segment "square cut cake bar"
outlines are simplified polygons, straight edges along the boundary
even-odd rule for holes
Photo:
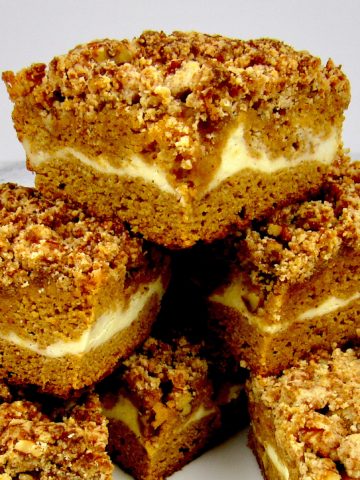
[[[209,242],[263,215],[280,204],[305,197],[309,191],[316,189],[332,163],[342,156],[342,123],[350,98],[349,82],[342,71],[330,59],[324,66],[318,58],[273,39],[262,39],[247,41],[193,32],[176,32],[169,34],[149,31],[132,40],[101,40],[78,46],[65,55],[55,57],[49,65],[35,64],[15,74],[9,71],[2,75],[14,104],[13,119],[18,136],[26,151],[28,168],[36,173],[36,186],[48,197],[64,197],[80,203],[94,214],[117,215],[150,240],[171,248],[188,247],[200,240]]]
[[[354,480],[360,478],[360,352],[359,347],[343,351],[336,349],[333,353],[323,352],[313,356],[286,370],[279,376],[253,376],[247,384],[251,422],[249,437],[250,445],[256,456],[266,480]]]
[[[110,452],[115,461],[138,480],[160,480],[169,476],[189,462],[209,445],[220,426],[220,408],[214,400],[212,383],[209,378],[207,362],[200,352],[200,345],[190,344],[184,336],[169,343],[150,337],[139,350],[123,363],[119,370],[105,380],[100,386],[100,396],[105,414],[109,420],[109,446]]]
[[[113,465],[106,451],[108,439],[107,421],[102,413],[98,395],[91,393],[80,399],[76,403],[67,402],[60,405],[48,398],[27,399],[22,394],[13,396],[4,384],[0,384],[0,480],[77,480],[81,479],[94,480],[112,480]]]
[[[157,249],[130,235],[121,223],[87,216],[80,210],[71,208],[61,200],[51,203],[44,199],[36,190],[11,184],[2,184],[0,191],[0,375],[13,383],[37,385],[42,391],[63,396],[97,381],[114,368],[118,360],[128,356],[148,335],[160,307],[160,302],[168,281],[169,265],[167,258]]]
[[[236,358],[243,361],[251,370],[263,374],[276,373],[320,346],[329,350],[352,339],[360,339],[360,165],[356,162],[341,170],[334,170],[323,184],[321,194],[312,200],[287,206],[260,223],[256,223],[245,233],[231,239],[225,249],[230,260],[230,271],[209,296],[209,309],[212,326],[225,341]]]

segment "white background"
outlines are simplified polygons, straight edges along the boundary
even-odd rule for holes
[[[216,33],[245,39],[261,37],[272,37],[280,39],[299,49],[306,49],[326,62],[330,56],[336,64],[341,64],[352,85],[352,102],[346,114],[344,129],[344,143],[354,158],[360,158],[360,0],[207,0],[57,0],[0,0],[0,71],[9,70],[16,71],[35,62],[48,62],[53,56],[64,53],[76,45],[98,38],[130,38],[139,34],[146,29],[161,29],[168,33],[174,30],[196,30],[208,33]],[[246,439],[243,433],[224,446],[206,455],[174,476],[178,480],[198,479],[257,480],[261,478],[253,458],[246,447]],[[11,119],[12,106],[7,96],[5,86],[0,81],[0,167],[24,166],[24,153],[16,138]],[[115,478],[124,478],[118,471]]]

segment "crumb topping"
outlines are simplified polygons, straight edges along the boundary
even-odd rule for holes
[[[55,57],[49,65],[35,64],[16,74],[9,72],[2,74],[13,102],[25,100],[32,101],[32,111],[40,109],[46,128],[56,130],[57,121],[69,115],[76,120],[76,128],[80,136],[87,135],[88,143],[103,112],[117,112],[117,117],[126,116],[128,127],[127,136],[135,134],[137,140],[129,140],[133,149],[138,144],[143,146],[141,152],[181,179],[194,169],[205,175],[209,168],[196,164],[206,150],[219,141],[217,133],[231,123],[234,118],[243,112],[254,111],[253,126],[248,133],[249,141],[255,149],[262,131],[265,136],[269,135],[269,147],[272,136],[262,122],[255,128],[255,117],[267,121],[272,117],[278,128],[286,128],[292,140],[285,142],[273,132],[280,144],[280,156],[288,147],[293,154],[304,140],[301,122],[290,129],[286,125],[290,118],[287,113],[298,109],[303,102],[306,106],[300,116],[313,109],[316,102],[320,102],[312,121],[305,124],[312,128],[319,122],[319,115],[323,115],[319,130],[323,136],[329,133],[325,128],[325,116],[333,126],[334,118],[342,118],[342,113],[350,101],[349,83],[342,71],[330,59],[324,67],[319,59],[304,51],[297,51],[276,39],[260,39],[247,41],[193,32],[175,32],[169,35],[162,32],[147,31],[132,40],[99,40],[78,46],[65,55]],[[167,162],[160,154],[163,150],[167,151]],[[116,142],[115,138],[108,143]]]
[[[93,287],[103,275],[113,275],[121,280],[127,270],[139,267],[146,259],[141,240],[131,237],[121,224],[111,220],[101,220],[86,215],[79,209],[69,207],[65,202],[59,200],[51,203],[44,199],[36,190],[10,184],[2,184],[0,188],[0,281],[3,286],[15,286],[26,287],[34,279],[62,278],[64,280],[69,279],[79,285]]]
[[[12,395],[8,386],[4,381],[3,379],[0,379],[0,404],[4,401],[8,401],[8,402],[12,400]]]
[[[194,409],[202,404],[214,406],[211,402],[212,390],[208,375],[208,365],[205,359],[200,354],[201,346],[192,344],[184,337],[179,338],[173,344],[163,342],[150,336],[139,351],[123,362],[123,366],[118,383],[123,393],[129,396],[140,412],[139,419],[142,423],[143,432],[145,436],[148,428],[151,432],[150,437],[168,420],[179,416],[187,417]],[[115,400],[110,394],[102,400],[106,404]]]
[[[337,255],[341,249],[353,249],[355,253],[360,251],[360,164],[356,162],[341,172],[334,171],[326,180],[323,186],[320,198],[288,206],[278,211],[264,222],[259,223],[248,229],[244,239],[240,240],[239,258],[245,268],[249,270],[254,283],[265,282],[271,283],[276,280],[282,282],[300,282],[311,276],[315,271]]]
[[[358,347],[344,352],[337,348],[331,355],[324,353],[300,362],[298,366],[287,370],[279,377],[255,377],[251,386],[251,395],[272,411],[277,440],[300,464],[301,479],[324,478],[327,471],[338,474],[333,478],[360,478],[360,351]],[[346,472],[347,477],[342,476],[342,472]]]
[[[64,417],[57,421],[42,412],[40,405],[26,400],[17,400],[10,403],[5,402],[0,405],[0,476],[4,475],[4,479],[19,478],[34,480],[80,478],[95,478],[101,480],[110,480],[112,476],[113,466],[105,450],[108,439],[106,420],[102,415],[99,400],[96,395],[90,395],[83,404],[77,405],[69,409]]]
[[[131,390],[140,392],[147,406],[151,406],[155,402],[164,400],[164,392],[166,398],[165,403],[172,407],[182,410],[183,397],[196,395],[197,384],[206,378],[208,369],[207,363],[200,355],[200,346],[191,344],[183,337],[173,345],[150,337],[143,346],[140,352],[133,355],[123,363],[126,369],[123,375],[123,379]]]
[[[194,32],[175,32],[170,35],[160,32],[146,31],[138,38],[123,41],[105,39],[78,46],[65,55],[54,58],[48,68],[42,64],[37,64],[22,72],[23,85],[17,82],[13,89],[11,74],[4,75],[13,99],[26,95],[31,91],[36,90],[35,94],[46,93],[46,98],[38,98],[45,106],[65,102],[64,108],[71,105],[71,99],[75,97],[80,101],[82,96],[87,95],[88,113],[95,113],[103,101],[130,107],[138,104],[143,108],[139,123],[161,117],[166,112],[179,117],[188,108],[197,110],[199,114],[198,121],[216,121],[229,116],[238,109],[240,100],[244,109],[258,102],[271,102],[273,95],[283,90],[285,77],[293,89],[307,88],[315,92],[340,91],[344,88],[342,102],[348,104],[345,76],[330,60],[324,69],[319,59],[304,51],[297,51],[282,42],[272,39],[260,39],[249,41],[228,38],[218,35],[210,35]],[[289,91],[283,106],[292,101]]]

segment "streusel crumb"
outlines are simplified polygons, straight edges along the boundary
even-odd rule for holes
[[[9,403],[5,402],[0,405],[0,478],[9,479],[44,480],[57,479],[78,480],[83,478],[101,480],[110,480],[112,476],[113,466],[106,452],[106,447],[108,438],[107,423],[101,412],[101,408],[97,396],[91,394],[83,404],[76,405],[68,408],[62,419],[54,419],[42,412],[41,405],[27,400],[19,400]]]
[[[317,191],[331,164],[343,161],[342,128],[345,110],[350,102],[350,84],[343,71],[330,60],[325,63],[308,52],[296,50],[280,41],[272,39],[243,40],[194,32],[177,32],[171,33],[147,31],[132,40],[96,40],[76,47],[66,54],[55,57],[48,65],[35,64],[16,73],[8,71],[2,75],[14,105],[13,120],[17,134],[25,149],[28,169],[36,173],[35,185],[48,199],[60,198],[79,203],[96,216],[117,216],[146,239],[172,249],[190,247],[200,240],[208,243],[248,226],[253,218],[262,219],[281,205],[307,198],[309,193]]]
[[[192,410],[191,403],[195,399],[199,386],[207,384],[208,366],[206,360],[200,356],[200,344],[196,345],[191,344],[183,337],[173,345],[150,337],[145,343],[140,351],[123,362],[125,369],[122,379],[131,391],[139,396],[144,403],[143,408],[150,409],[158,402],[164,402],[167,408],[177,410],[181,413],[188,413]]]
[[[52,203],[44,199],[36,190],[11,184],[2,184],[0,188],[0,282],[4,287],[15,286],[26,287],[36,277],[68,280],[82,287],[91,289],[101,272],[117,272],[120,281],[120,271],[125,274],[126,268],[137,268],[146,261],[141,245],[141,240],[131,237],[120,222],[98,219],[85,215],[81,209],[69,206],[63,201],[58,200]]]
[[[235,115],[254,109],[264,120],[275,114],[276,125],[286,126],[287,117],[284,113],[293,107],[300,97],[312,108],[311,102],[305,99],[310,96],[327,99],[323,107],[324,113],[347,108],[350,98],[348,81],[342,71],[330,59],[324,67],[319,59],[304,51],[298,51],[276,39],[260,39],[247,41],[193,32],[175,32],[169,35],[162,32],[147,31],[132,40],[99,40],[78,46],[66,55],[55,57],[49,65],[35,64],[16,75],[7,71],[3,75],[13,102],[32,93],[35,104],[41,108],[50,129],[60,118],[73,114],[87,122],[94,122],[98,114],[107,109],[127,112],[132,131],[140,138],[144,135],[143,153],[155,154],[163,148],[177,149],[179,159],[172,165],[165,159],[162,166],[180,178],[201,167],[194,162],[201,154],[202,144],[214,142],[217,130],[233,119]],[[288,135],[294,135],[293,141],[285,140],[277,154],[292,153],[304,142],[302,136],[291,130]],[[255,130],[247,134],[255,151],[259,140]],[[312,129],[320,120],[318,115],[314,118]],[[263,131],[265,138],[270,132]]]
[[[239,250],[239,256],[244,265],[249,265],[249,269],[253,270],[251,274],[253,280],[263,282],[265,278],[271,285],[272,279],[291,283],[300,282],[312,276],[315,270],[319,269],[338,254],[341,249],[351,248],[355,252],[360,250],[360,172],[359,163],[348,165],[340,172],[335,171],[326,179],[319,198],[302,203],[296,203],[279,210],[264,222],[256,223],[253,228],[248,230]]]
[[[325,478],[326,473],[332,472],[334,479],[347,478],[351,479],[360,478],[360,348],[353,348],[343,352],[338,348],[331,354],[322,353],[300,362],[297,366],[287,370],[279,377],[255,377],[251,383],[250,395],[251,401],[262,405],[269,410],[273,423],[277,443],[290,454],[299,466],[300,479],[305,480]]]

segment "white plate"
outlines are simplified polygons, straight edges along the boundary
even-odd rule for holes
[[[173,480],[192,480],[197,479],[216,480],[222,479],[227,480],[238,480],[241,478],[248,480],[261,480],[262,477],[254,456],[251,451],[247,446],[247,430],[243,430],[223,444],[209,451],[186,466],[180,471],[169,477]],[[27,186],[33,186],[33,174],[27,171],[22,163],[16,163],[5,168],[0,169],[0,183],[8,182],[12,182]],[[116,467],[113,477],[114,480],[122,480],[133,478]]]

